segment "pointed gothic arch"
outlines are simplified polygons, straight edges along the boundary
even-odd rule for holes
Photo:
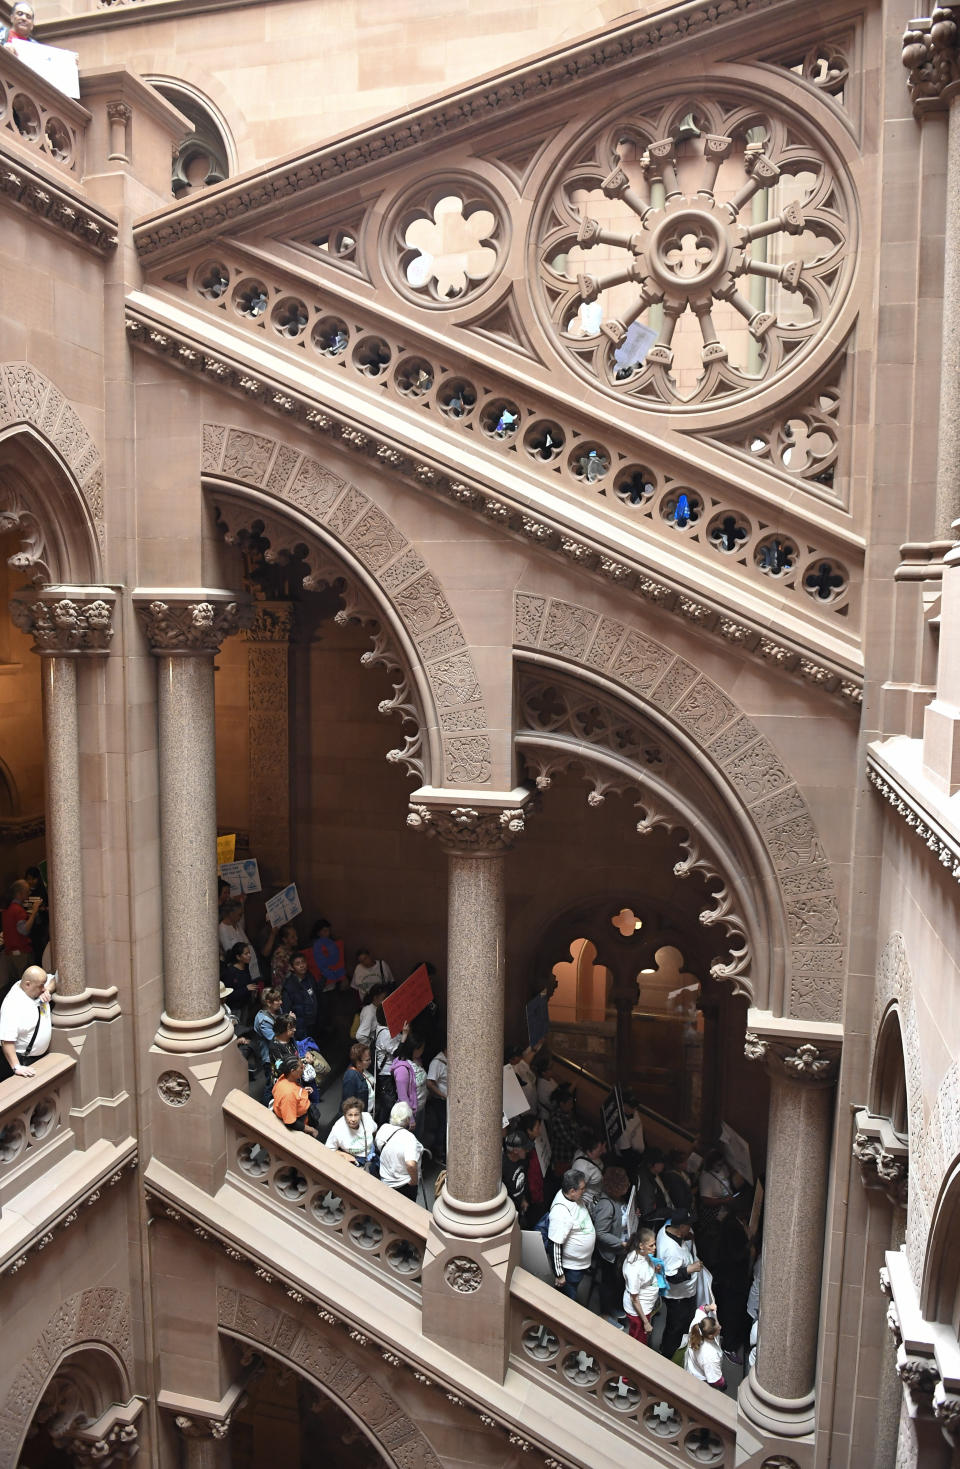
[[[103,465],[100,453],[77,411],[56,385],[28,363],[0,364],[0,528],[19,532],[22,547],[10,563],[30,576],[50,582],[77,585],[102,582],[103,527]]]
[[[370,660],[401,672],[401,682],[384,712],[398,711],[407,723],[419,724],[419,732],[397,758],[412,767],[422,761],[421,780],[429,785],[468,788],[491,785],[493,774],[492,746],[483,695],[467,639],[435,573],[395,523],[371,497],[310,456],[276,439],[220,424],[206,424],[203,435],[203,484],[232,536],[239,536],[259,524],[274,556],[287,554],[303,543],[311,568],[310,585],[346,581],[350,593],[342,617],[379,625]]]
[[[839,908],[832,869],[804,795],[771,743],[723,690],[692,663],[649,635],[588,607],[521,591],[515,597],[515,661],[568,675],[596,688],[637,713],[678,752],[696,777],[697,793],[687,805],[681,822],[693,833],[705,832],[709,849],[724,856],[722,872],[732,886],[740,882],[749,934],[754,942],[765,938],[766,963],[756,965],[752,997],[755,1007],[782,1015],[835,1022],[841,1018],[844,959]],[[650,770],[618,749],[600,749],[592,757],[633,772],[642,788],[650,786]],[[678,811],[678,792],[663,789],[671,811]]]

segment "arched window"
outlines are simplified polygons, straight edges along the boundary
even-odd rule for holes
[[[907,1106],[906,1073],[899,1010],[892,1004],[882,1019],[878,1035],[870,1092],[870,1110],[872,1114],[887,1119],[898,1136],[906,1139],[909,1130]]]
[[[921,1295],[921,1311],[926,1321],[950,1326],[960,1336],[960,1155],[946,1171],[934,1210],[924,1266]]]
[[[209,99],[187,83],[166,77],[147,78],[153,86],[193,124],[193,130],[182,142],[174,155],[172,171],[172,192],[177,199],[227,179],[237,166],[235,150],[226,123]]]

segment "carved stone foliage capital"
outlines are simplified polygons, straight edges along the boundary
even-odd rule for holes
[[[185,1438],[194,1439],[210,1438],[216,1441],[225,1440],[229,1434],[232,1414],[220,1419],[193,1417],[177,1413],[174,1420],[177,1428]]]
[[[960,58],[958,48],[957,7],[939,6],[934,8],[930,16],[910,21],[903,35],[902,62],[908,73],[908,85],[914,107],[920,111],[945,105],[947,89],[960,80]]]
[[[900,1207],[906,1207],[909,1166],[907,1145],[896,1137],[889,1122],[881,1117],[874,1117],[864,1111],[856,1113],[856,1123],[852,1146],[853,1155],[860,1166],[863,1182],[866,1187],[882,1188],[891,1202]]]
[[[95,593],[85,598],[82,589],[61,593],[25,594],[11,599],[10,608],[11,618],[15,625],[34,639],[34,650],[42,654],[60,655],[103,652],[108,649],[113,636],[113,602]]]
[[[759,1036],[748,1030],[744,1040],[744,1053],[748,1060],[763,1061],[772,1076],[800,1083],[831,1082],[835,1077],[839,1059],[839,1049],[829,1045],[816,1046],[811,1042],[794,1043],[790,1041]]]
[[[493,808],[480,810],[469,807],[458,807],[442,809],[420,804],[413,804],[407,818],[407,826],[438,838],[446,850],[464,854],[491,854],[508,849],[525,828],[525,811],[518,807]]]
[[[294,605],[290,602],[256,602],[252,610],[252,619],[242,634],[247,641],[258,642],[285,643],[289,641],[292,633],[294,617]]]
[[[247,605],[237,601],[214,602],[197,598],[179,601],[169,597],[164,599],[138,601],[136,609],[153,653],[159,656],[172,653],[215,656],[225,639],[249,625],[253,610]]]
[[[960,1432],[960,1396],[949,1392],[940,1381],[933,1391],[933,1413],[951,1442],[955,1443]]]

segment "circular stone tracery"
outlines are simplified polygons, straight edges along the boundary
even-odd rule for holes
[[[720,399],[766,382],[821,334],[845,290],[853,263],[853,208],[847,187],[823,140],[774,109],[717,97],[692,103],[689,97],[633,114],[595,135],[564,168],[550,201],[552,226],[540,242],[539,282],[560,341],[579,366],[618,394],[679,406]]]

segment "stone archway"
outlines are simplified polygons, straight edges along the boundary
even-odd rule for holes
[[[89,1407],[98,1406],[101,1413],[108,1407],[110,1381],[123,1404],[130,1398],[134,1366],[130,1318],[130,1296],[126,1293],[106,1286],[77,1292],[62,1303],[31,1346],[24,1351],[21,1364],[0,1408],[0,1464],[17,1465],[29,1426],[47,1390],[68,1358],[86,1350],[109,1358],[111,1373],[103,1373],[100,1386],[103,1396],[98,1404],[91,1401],[84,1415],[89,1416]]]
[[[468,788],[492,785],[493,753],[484,699],[467,640],[435,574],[400,529],[370,497],[308,455],[274,438],[217,424],[205,424],[203,431],[202,466],[205,486],[221,493],[241,485],[254,494],[248,500],[251,518],[260,518],[273,507],[282,512],[290,542],[304,539],[297,526],[310,527],[311,535],[334,554],[365,590],[381,619],[403,649],[406,665],[419,687],[428,737],[432,732],[440,756],[431,775],[432,784]]]
[[[835,1022],[840,1019],[844,962],[840,917],[833,873],[804,795],[770,742],[724,691],[693,664],[647,634],[585,606],[520,591],[515,596],[515,649],[531,651],[540,666],[572,670],[637,707],[693,760],[754,855],[765,887],[775,900],[770,912],[781,917],[786,932],[783,956],[772,946],[769,976],[754,989],[756,1006],[789,1016]]]
[[[0,364],[0,468],[4,469],[0,503],[0,529],[16,529],[21,537],[21,550],[12,562],[17,568],[51,582],[81,585],[100,582],[104,539],[103,468],[101,454],[78,413],[55,384],[26,362]]]
[[[320,1330],[301,1324],[294,1315],[238,1290],[224,1287],[218,1291],[218,1325],[222,1333],[260,1352],[274,1357],[336,1400],[345,1413],[374,1440],[387,1462],[399,1469],[442,1469],[441,1461],[424,1434],[390,1394],[371,1374],[365,1372],[341,1351],[331,1345]]]

